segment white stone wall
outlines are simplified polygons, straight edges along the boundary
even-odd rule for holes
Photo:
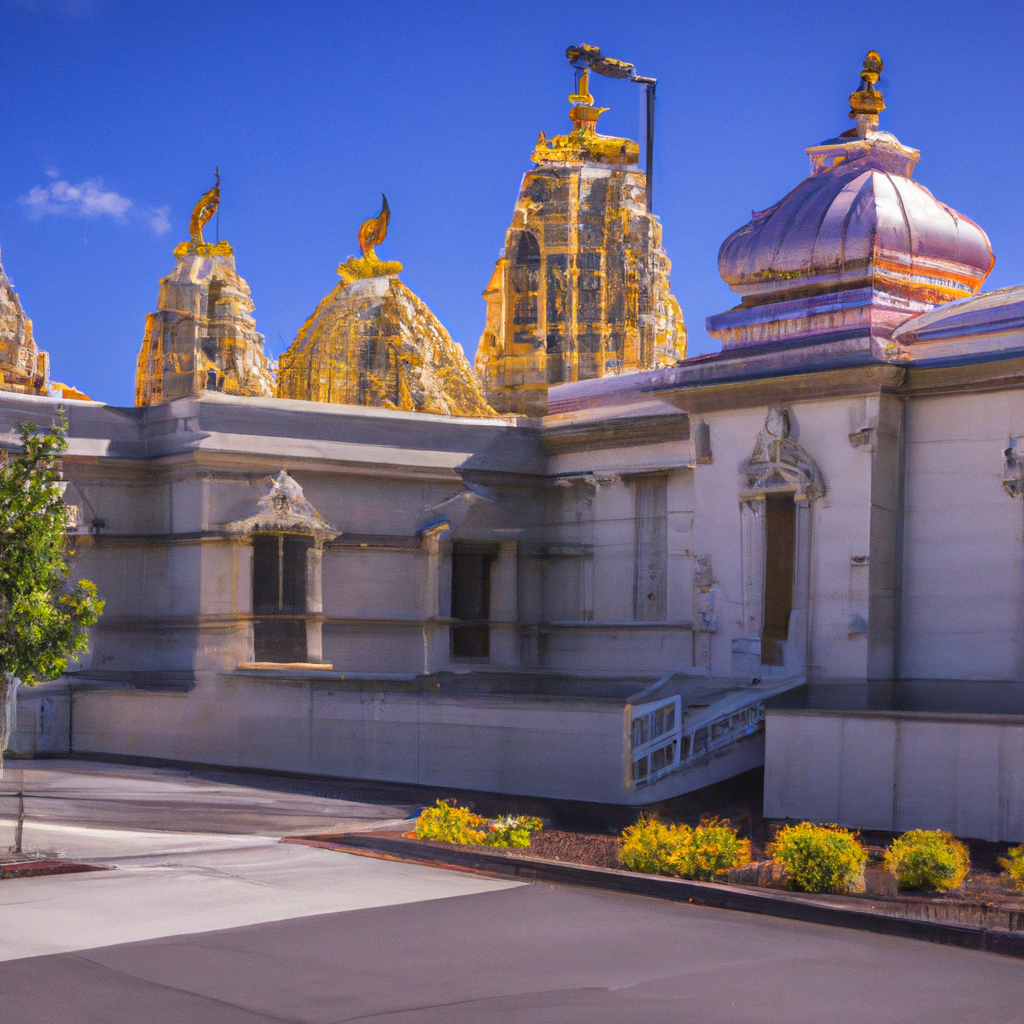
[[[885,712],[831,713],[769,711],[766,726],[764,813],[769,818],[799,818],[856,828],[900,832],[911,828],[942,829],[961,837],[1013,842],[1024,842],[1024,720],[1007,716],[975,716]]]
[[[900,673],[907,678],[962,679],[1024,679],[1024,505],[1021,498],[1011,498],[1001,487],[1005,451],[1012,438],[1024,435],[1024,391],[1008,391],[912,398],[908,410],[908,441],[906,449],[906,493]]]

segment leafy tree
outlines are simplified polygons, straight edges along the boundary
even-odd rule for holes
[[[15,680],[30,684],[59,676],[65,670],[68,660],[88,650],[87,629],[97,621],[104,607],[93,583],[86,580],[71,583],[69,562],[74,553],[67,535],[67,509],[62,498],[60,455],[67,449],[67,422],[63,414],[50,429],[41,431],[32,423],[24,423],[20,429],[21,451],[0,454],[0,670],[6,683],[4,691],[12,699]]]

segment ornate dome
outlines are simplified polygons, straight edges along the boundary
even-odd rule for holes
[[[462,347],[453,341],[436,316],[398,277],[403,265],[395,261],[380,261],[373,248],[385,238],[390,212],[385,198],[381,214],[365,222],[358,233],[362,256],[350,258],[337,269],[342,281],[323,299],[279,361],[278,396],[284,398],[378,407],[455,416],[496,417],[484,398]]]
[[[858,127],[808,150],[812,174],[772,208],[752,215],[751,221],[726,239],[719,252],[719,270],[724,280],[744,299],[740,307],[708,319],[709,332],[730,346],[808,338],[828,333],[887,335],[907,318],[977,292],[995,262],[986,233],[972,221],[936,200],[928,190],[910,178],[920,155],[877,127],[877,113],[885,104],[869,80],[850,99]]]

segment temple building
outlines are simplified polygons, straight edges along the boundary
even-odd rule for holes
[[[584,70],[570,102],[571,133],[547,140],[542,132],[532,156],[534,169],[525,174],[505,244],[486,290],[486,322],[474,362],[488,401],[496,410],[540,417],[547,410],[547,390],[551,385],[673,365],[686,355],[686,331],[679,305],[669,288],[670,263],[663,248],[661,222],[646,208],[646,175],[638,168],[639,148],[635,141],[598,134],[595,125],[606,108],[595,107],[589,88],[589,70]]]
[[[940,828],[965,838],[1024,843],[1024,519],[1024,286],[980,293],[994,258],[985,233],[910,178],[919,155],[879,127],[881,57],[870,52],[849,105],[855,128],[809,148],[811,176],[723,242],[718,267],[742,300],[707,323],[723,350],[682,360],[684,336],[632,143],[598,136],[585,77],[574,97],[575,131],[538,148],[489,300],[495,312],[480,355],[489,410],[457,346],[373,250],[386,228],[386,211],[364,224],[356,257],[282,360],[280,400],[221,387],[219,353],[192,340],[205,314],[194,289],[179,301],[169,280],[165,320],[155,321],[147,407],[132,411],[68,401],[67,502],[80,510],[78,570],[107,602],[82,665],[59,680],[21,691],[16,749],[211,764],[603,805],[650,806],[763,768],[764,814],[883,831]],[[59,400],[0,393],[0,438]],[[194,237],[179,259],[197,279],[219,258]]]
[[[197,204],[190,222],[190,241],[180,243],[173,252],[178,262],[171,274],[160,280],[157,311],[147,315],[144,338],[137,362],[135,405],[146,406],[205,391],[239,395],[271,397],[275,392],[275,381],[251,312],[254,306],[248,284],[237,273],[233,250],[227,241],[205,243],[201,230],[217,210],[220,194],[218,171],[217,183]]]
[[[0,390],[25,394],[46,395],[51,394],[48,354],[39,350],[33,338],[32,321],[25,315],[19,298],[0,263]]]
[[[496,414],[485,401],[462,347],[453,341],[437,317],[398,277],[403,265],[396,261],[381,261],[374,248],[384,240],[391,213],[384,197],[380,215],[365,222],[359,230],[360,257],[351,257],[338,267],[339,284],[324,298],[280,360],[278,395],[284,398],[460,416],[492,417]]]

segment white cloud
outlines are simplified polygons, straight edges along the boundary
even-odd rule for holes
[[[108,217],[119,223],[128,223],[129,217],[144,221],[157,236],[170,231],[169,206],[137,208],[131,200],[113,191],[104,190],[102,182],[93,178],[74,185],[60,178],[60,171],[51,167],[44,172],[53,180],[48,184],[34,186],[18,200],[32,220],[48,216],[63,216],[85,218]]]
[[[86,217],[109,216],[118,222],[126,222],[125,214],[132,206],[132,201],[112,191],[104,191],[99,180],[87,180],[75,186],[64,180],[58,180],[44,186],[35,186],[19,200],[26,208],[28,215],[34,219],[49,215],[60,215]]]
[[[171,230],[171,223],[168,215],[171,209],[167,206],[155,208],[151,208],[145,211],[143,215],[152,230],[158,235],[162,235]]]

